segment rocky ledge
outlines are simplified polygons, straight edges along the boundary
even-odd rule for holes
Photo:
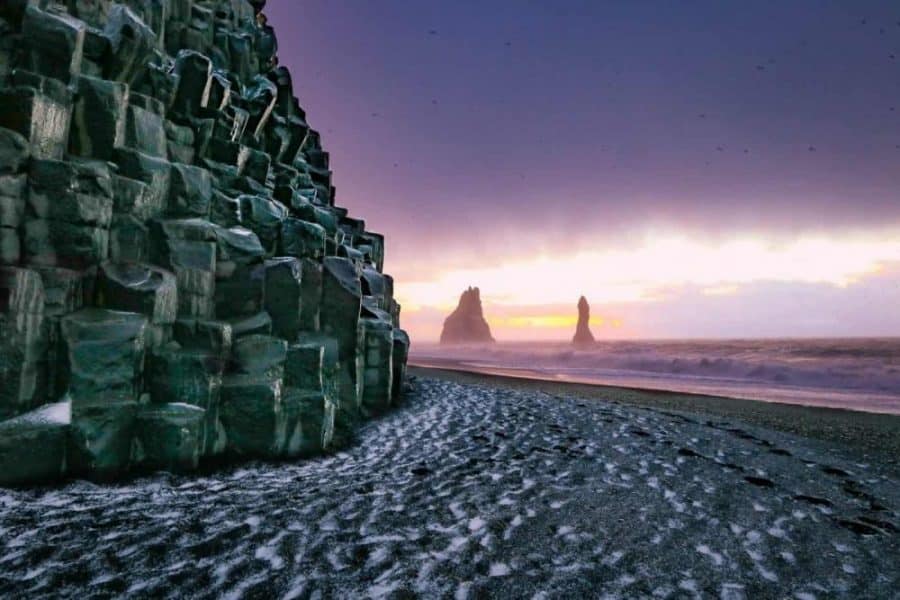
[[[359,420],[389,407],[401,389],[410,340],[400,328],[392,277],[383,273],[384,239],[336,205],[328,157],[293,93],[291,74],[277,63],[277,38],[261,12],[265,1],[147,0],[13,0],[0,4],[0,486],[54,480],[68,474],[108,479],[132,470],[190,470],[215,457],[296,457],[320,452],[347,442]]]

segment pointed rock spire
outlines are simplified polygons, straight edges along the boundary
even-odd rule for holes
[[[590,312],[590,307],[585,297],[581,296],[577,305],[578,311],[578,320],[575,334],[573,338],[573,344],[578,345],[588,345],[595,342],[594,337],[589,328]]]

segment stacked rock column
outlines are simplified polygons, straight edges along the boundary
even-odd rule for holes
[[[24,483],[69,473],[112,478],[133,468],[187,470],[214,456],[296,457],[320,452],[349,439],[359,419],[390,407],[401,387],[409,341],[401,329],[391,278],[383,273],[384,239],[337,205],[328,157],[293,93],[291,73],[277,65],[277,40],[261,11],[265,1],[147,0],[13,0],[0,6],[0,323],[0,484]]]

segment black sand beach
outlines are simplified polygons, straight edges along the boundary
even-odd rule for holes
[[[429,359],[429,366],[423,366],[412,361],[410,370],[412,374],[443,379],[460,383],[485,385],[511,389],[540,391],[552,394],[562,394],[666,411],[684,411],[709,417],[732,419],[762,427],[825,442],[837,448],[844,448],[852,455],[864,460],[872,460],[900,474],[900,416],[830,408],[816,407],[715,396],[546,380],[530,375],[511,372],[479,373],[461,368],[455,360],[442,361]]]
[[[77,481],[59,489],[0,491],[0,596],[8,598],[74,597],[325,598],[798,598],[892,598],[900,585],[900,482],[893,470],[855,454],[852,447],[763,428],[731,417],[670,410],[673,397],[651,410],[636,406],[640,393],[608,390],[595,400],[576,390],[549,392],[532,383],[490,380],[490,385],[454,382],[461,374],[434,373],[416,378],[402,406],[362,427],[357,445],[333,456],[287,464],[254,463],[190,478],[162,474],[108,487]]]

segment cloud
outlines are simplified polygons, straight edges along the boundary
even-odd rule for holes
[[[634,246],[608,247],[571,255],[564,252],[517,258],[504,263],[449,270],[419,273],[419,280],[398,278],[398,296],[409,308],[428,306],[444,309],[452,308],[460,291],[471,285],[481,286],[483,299],[488,303],[530,306],[551,304],[564,305],[584,294],[593,303],[647,302],[661,299],[673,289],[678,291],[686,286],[698,286],[708,295],[733,294],[736,286],[765,281],[793,283],[823,283],[841,287],[876,272],[887,262],[900,261],[900,233],[892,232],[863,236],[812,236],[783,241],[756,237],[747,237],[711,242],[684,236],[649,236]]]

